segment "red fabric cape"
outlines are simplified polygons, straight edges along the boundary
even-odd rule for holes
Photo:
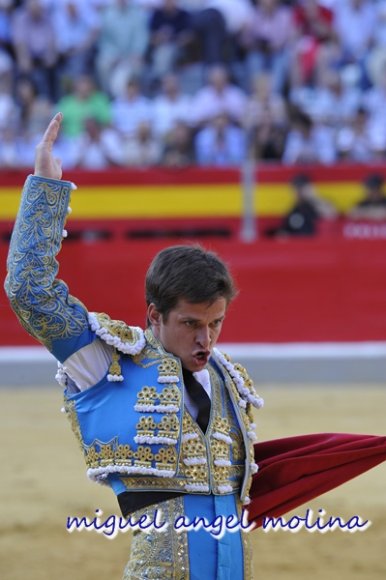
[[[254,476],[250,492],[251,503],[247,506],[250,522],[256,522],[257,528],[261,526],[265,517],[277,517],[332,489],[366,471],[386,460],[386,436],[380,436],[337,433],[321,433],[277,439],[254,444],[255,460],[260,469]]]

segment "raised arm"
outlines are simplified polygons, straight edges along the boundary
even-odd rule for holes
[[[92,340],[89,329],[86,308],[76,299],[71,296],[65,283],[55,278],[59,268],[56,258],[61,246],[65,221],[67,217],[71,191],[74,187],[70,181],[61,181],[62,173],[60,160],[53,158],[53,146],[57,137],[63,116],[59,112],[51,121],[41,141],[36,149],[35,173],[27,178],[23,191],[20,207],[12,235],[7,264],[8,272],[5,283],[5,289],[12,308],[26,330],[49,349],[58,359],[63,361],[71,354]]]

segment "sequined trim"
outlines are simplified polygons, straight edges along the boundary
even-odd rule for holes
[[[175,476],[177,468],[177,452],[175,446],[162,447],[154,453],[149,446],[141,445],[135,450],[128,444],[118,444],[117,437],[111,441],[107,442],[101,442],[95,439],[92,444],[87,446],[83,446],[86,462],[89,468],[87,472],[88,477],[93,480],[102,483],[112,473],[119,473],[123,475],[151,475],[156,477],[167,478]]]
[[[249,403],[258,408],[263,407],[264,403],[263,399],[256,394],[253,381],[250,378],[245,368],[238,363],[233,364],[228,356],[221,352],[217,348],[213,348],[213,356],[225,367],[232,378],[233,379],[240,397],[239,403],[242,408],[247,408],[245,403]]]
[[[139,327],[128,326],[125,322],[118,320],[112,320],[106,313],[89,313],[88,319],[91,329],[107,344],[113,346],[122,353],[132,355],[137,355],[142,351],[146,343],[143,330]]]
[[[83,440],[79,423],[74,401],[70,401],[65,398],[64,401],[64,409],[67,417],[70,423],[72,431],[74,433],[79,445],[84,453]]]
[[[131,515],[131,519],[135,521],[145,514],[150,518],[154,518],[155,509],[162,514],[162,520],[170,524],[165,531],[160,532],[154,531],[149,533],[142,531],[137,531],[133,533],[130,558],[123,575],[123,580],[189,580],[189,555],[187,533],[177,534],[173,525],[179,515],[184,513],[183,497],[179,497],[155,504],[148,508],[139,510]]]
[[[253,568],[252,564],[253,554],[250,541],[249,532],[242,531],[241,536],[243,552],[243,557],[244,571],[243,580],[253,580]],[[239,519],[240,520],[242,516],[242,511],[243,507],[238,499],[236,502],[236,507]]]

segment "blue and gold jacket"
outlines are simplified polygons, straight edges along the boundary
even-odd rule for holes
[[[139,491],[163,491],[219,495],[239,492],[243,502],[248,503],[248,491],[256,469],[253,446],[255,437],[252,407],[262,407],[262,400],[257,396],[252,382],[241,365],[233,364],[227,356],[214,348],[207,367],[212,387],[212,400],[209,426],[204,434],[184,405],[184,386],[180,359],[165,351],[149,329],[145,330],[112,320],[105,314],[89,313],[83,304],[71,296],[65,283],[56,278],[58,267],[56,256],[60,249],[72,186],[70,182],[53,180],[30,176],[26,183],[11,242],[5,288],[13,308],[26,330],[46,346],[61,363],[79,349],[99,338],[113,347],[112,362],[105,376],[97,385],[76,394],[65,388],[65,408],[85,458],[89,476],[92,480],[110,485],[116,494]],[[60,363],[59,380],[66,387],[67,377]]]

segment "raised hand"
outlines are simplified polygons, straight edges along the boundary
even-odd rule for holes
[[[58,135],[63,117],[62,113],[58,112],[53,118],[49,124],[40,142],[36,147],[35,164],[34,174],[41,177],[45,177],[55,179],[61,179],[62,175],[62,168],[60,159],[54,157],[52,150]]]

